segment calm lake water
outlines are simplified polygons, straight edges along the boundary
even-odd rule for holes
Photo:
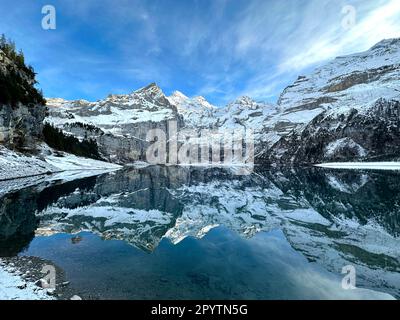
[[[130,168],[107,174],[70,181],[40,181],[35,185],[7,193],[4,186],[0,201],[0,256],[36,256],[51,261],[65,271],[68,280],[83,298],[99,299],[383,299],[400,297],[400,173],[368,171],[337,171],[313,168],[304,168],[281,170],[257,170],[251,175],[237,175],[229,170],[169,167],[148,167],[141,169]],[[346,290],[342,285],[342,268],[352,268],[357,289]]]

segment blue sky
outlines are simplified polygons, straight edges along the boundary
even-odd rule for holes
[[[41,87],[47,97],[96,100],[103,98],[110,93],[127,93],[155,81],[167,95],[178,89],[189,96],[203,95],[213,104],[222,105],[242,95],[248,95],[256,99],[275,102],[280,92],[300,75],[308,72],[318,65],[336,56],[365,50],[383,38],[400,37],[400,1],[395,0],[128,0],[0,0],[0,32],[15,40],[18,47],[23,49],[27,60],[36,70]],[[44,5],[54,5],[57,11],[57,30],[43,30],[41,26],[42,15],[41,10]],[[354,23],[343,25],[344,18]]]

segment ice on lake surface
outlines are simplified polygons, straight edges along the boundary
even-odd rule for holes
[[[22,189],[2,194],[0,218],[0,256],[33,256],[51,261],[64,270],[71,285],[83,298],[123,299],[383,299],[400,297],[400,171],[386,171],[335,170],[320,168],[257,169],[252,175],[238,176],[228,169],[167,167],[154,166],[140,169],[130,168],[102,175],[68,181],[40,181],[35,185],[31,182]],[[356,290],[345,290],[342,286],[342,268],[353,265],[356,272]]]

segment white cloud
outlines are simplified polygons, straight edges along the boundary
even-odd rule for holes
[[[286,60],[281,63],[279,67],[279,71],[286,71],[301,70],[315,64],[335,57],[339,55],[348,54],[357,51],[362,51],[366,50],[384,38],[400,37],[400,1],[396,0],[389,0],[383,5],[375,8],[368,14],[364,17],[360,17],[352,29],[344,30],[340,24],[328,26],[327,30],[321,32],[321,35],[315,34],[310,34],[310,40],[303,44],[299,43],[295,45],[300,53],[286,57]]]
[[[289,0],[283,4],[282,1],[252,1],[229,32],[233,34],[231,40],[235,45],[234,50],[235,58],[240,61],[253,72],[247,77],[243,88],[236,93],[245,94],[260,99],[269,99],[278,95],[284,87],[288,85],[302,73],[307,72],[312,68],[338,56],[363,51],[385,38],[400,37],[400,0],[387,0],[365,1],[359,0],[345,1],[320,0],[303,2]],[[345,17],[341,11],[345,5],[353,5],[357,13],[355,24],[351,29],[344,29],[341,22]]]

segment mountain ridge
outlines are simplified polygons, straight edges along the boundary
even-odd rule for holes
[[[387,39],[378,43],[366,51],[336,58],[304,76],[300,76],[293,84],[286,87],[281,94],[276,104],[257,102],[249,97],[243,96],[222,107],[213,106],[203,97],[189,97],[177,90],[167,97],[154,82],[127,95],[111,95],[107,98],[96,102],[72,101],[49,99],[50,116],[45,120],[70,134],[95,137],[92,133],[71,131],[71,126],[78,122],[95,126],[104,133],[115,136],[129,136],[135,139],[144,139],[144,131],[137,133],[137,127],[132,134],[132,125],[166,129],[165,121],[178,120],[178,130],[188,128],[196,130],[207,129],[222,130],[251,129],[255,132],[257,161],[261,163],[307,163],[315,158],[319,161],[330,160],[365,160],[362,155],[343,149],[343,154],[336,157],[311,157],[300,152],[289,144],[309,144],[304,135],[313,123],[314,131],[318,130],[316,119],[336,118],[335,125],[339,127],[340,119],[348,118],[356,110],[359,115],[366,113],[372,129],[381,121],[375,110],[376,103],[382,99],[389,101],[396,101],[400,99],[400,39]],[[320,138],[324,145],[314,151],[319,152],[336,141],[348,138],[350,148],[355,145],[364,149],[373,148],[372,144],[366,146],[354,136],[359,134],[349,132],[345,134],[331,134],[329,139]],[[141,146],[142,152],[135,153],[134,157],[125,156],[120,162],[142,160],[145,146]],[[393,136],[383,130],[382,134],[388,139]],[[92,113],[83,108],[93,108]],[[60,110],[59,106],[64,106],[64,110]],[[377,150],[370,150],[371,155]],[[343,129],[347,125],[342,123]]]

